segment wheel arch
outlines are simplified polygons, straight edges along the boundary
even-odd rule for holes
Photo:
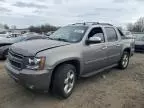
[[[129,53],[130,55],[131,51],[131,48],[124,48],[123,52],[125,52],[125,51]]]
[[[64,64],[73,64],[71,65],[75,66],[76,70],[76,76],[78,77],[80,75],[81,67],[80,60],[79,60],[75,58],[71,59],[70,59],[62,61],[58,63],[57,63],[52,72],[51,78],[51,82],[50,86],[52,86],[52,81],[53,83],[55,73],[58,67]]]

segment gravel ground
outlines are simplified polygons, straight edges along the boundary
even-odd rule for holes
[[[144,108],[144,54],[136,54],[131,58],[129,67],[125,70],[120,70],[115,68],[92,77],[86,78],[81,79],[77,81],[77,84],[71,97],[65,100],[61,100],[56,98],[50,94],[38,93],[30,92],[14,82],[7,74],[4,69],[4,63],[2,60],[0,63],[0,108]]]

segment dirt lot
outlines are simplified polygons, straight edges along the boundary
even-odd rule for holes
[[[144,54],[134,54],[136,55],[131,58],[129,68],[125,70],[120,70],[115,68],[92,77],[78,80],[76,87],[71,97],[66,100],[60,100],[49,94],[35,93],[29,91],[17,84],[10,78],[9,77],[5,71],[3,66],[4,64],[2,60],[0,63],[0,108],[82,108],[134,108],[144,108]]]

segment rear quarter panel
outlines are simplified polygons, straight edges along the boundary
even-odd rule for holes
[[[121,43],[122,42],[123,43],[122,52],[125,50],[123,49],[130,48],[130,51],[131,55],[135,53],[134,52],[135,43],[134,39],[122,39]]]

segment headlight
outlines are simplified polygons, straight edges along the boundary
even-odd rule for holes
[[[27,69],[38,70],[43,70],[45,65],[45,61],[46,57],[36,57],[32,58],[28,58],[28,64],[26,66]]]

